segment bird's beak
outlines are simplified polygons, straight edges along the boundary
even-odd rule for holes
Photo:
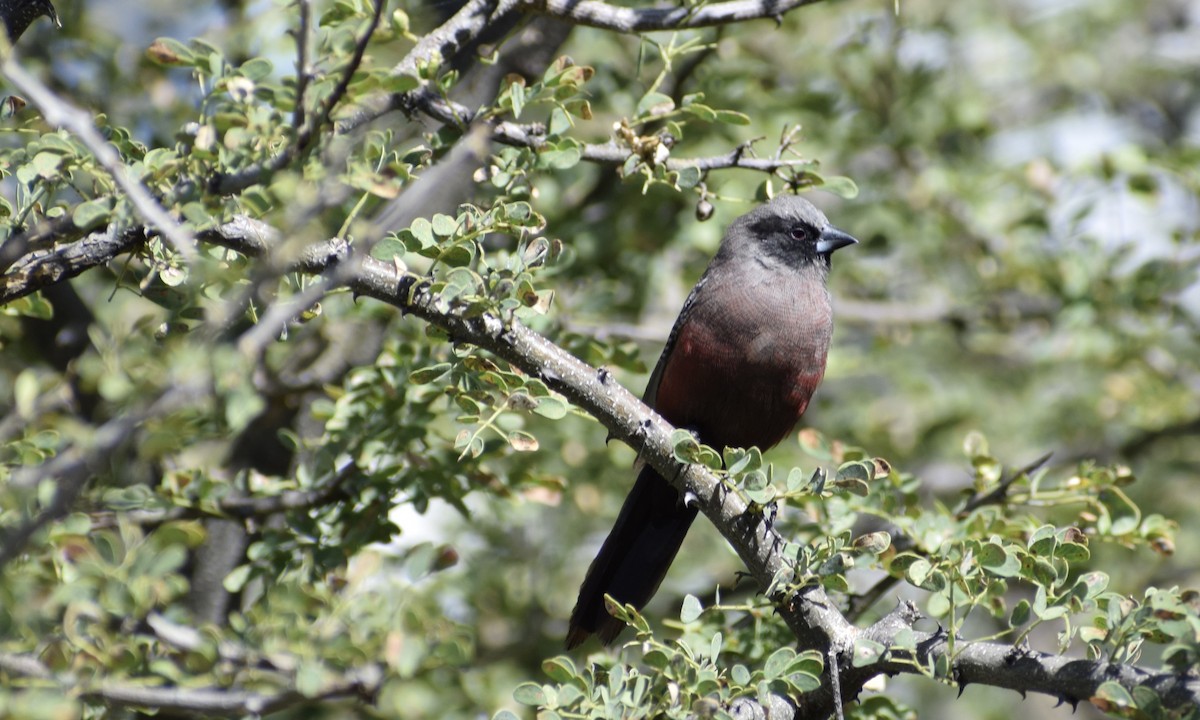
[[[828,226],[821,233],[816,244],[816,249],[819,255],[828,255],[837,250],[846,246],[859,243],[857,239],[846,233],[832,226]]]

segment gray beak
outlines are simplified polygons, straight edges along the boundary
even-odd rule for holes
[[[853,244],[857,244],[858,240],[850,235],[832,226],[828,226],[822,232],[816,243],[816,249],[818,254],[826,256],[839,249]]]

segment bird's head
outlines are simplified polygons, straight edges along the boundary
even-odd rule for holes
[[[788,195],[775,198],[737,219],[730,228],[725,241],[726,245],[735,245],[729,250],[753,252],[763,260],[779,262],[791,266],[813,265],[827,268],[833,251],[858,242],[855,238],[831,225],[823,213],[808,201],[798,196]]]

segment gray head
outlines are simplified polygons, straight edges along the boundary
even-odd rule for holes
[[[805,199],[791,194],[777,197],[735,220],[728,230],[722,243],[721,254],[749,251],[765,260],[775,260],[791,266],[813,265],[828,268],[832,252],[858,242],[855,238],[832,226],[822,212]]]

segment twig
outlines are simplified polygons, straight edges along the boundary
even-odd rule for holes
[[[740,147],[722,155],[697,158],[669,158],[664,165],[669,170],[679,170],[685,168],[694,168],[704,171],[729,168],[740,168],[772,173],[787,168],[811,165],[810,161],[797,159],[765,158],[748,157]],[[503,144],[538,150],[546,145],[545,127],[538,123],[524,124],[502,122],[492,126],[492,139]],[[416,97],[416,108],[433,118],[447,124],[464,128],[475,119],[475,114],[469,108],[446,99],[425,94]],[[594,163],[619,166],[627,160],[631,153],[630,149],[618,145],[614,142],[599,144],[584,144],[581,148],[581,159]]]
[[[317,131],[328,124],[332,112],[344,99],[354,75],[361,66],[368,44],[379,25],[386,0],[374,0],[374,11],[366,29],[357,40],[351,60],[342,71],[337,85],[323,103],[319,115],[305,127],[305,131],[298,140],[297,144],[302,148],[306,148]]]
[[[1002,503],[1006,498],[1009,490],[1016,481],[1035,472],[1047,463],[1054,452],[1047,453],[1023,467],[1014,470],[1006,477],[1001,479],[994,489],[983,495],[976,493],[966,499],[956,515],[961,518],[982,506]]]
[[[380,22],[385,0],[376,0],[373,14],[367,28],[357,39],[353,56],[347,65],[341,71],[338,83],[321,105],[319,112],[308,116],[307,120],[299,129],[296,140],[268,161],[254,164],[238,172],[230,174],[216,173],[208,183],[208,190],[216,195],[232,194],[244,190],[285,167],[312,148],[318,133],[329,121],[332,113],[344,98],[354,75],[358,70],[365,55],[366,47]],[[297,122],[305,114],[298,107],[292,121]],[[302,72],[297,82],[308,82]],[[300,36],[297,41],[303,45],[306,39]],[[297,100],[298,106],[302,103],[303,97],[298,95]]]
[[[45,665],[32,656],[0,652],[0,671],[51,682],[65,693],[80,696],[84,699],[119,707],[154,708],[160,711],[195,714],[230,715],[261,715],[315,700],[354,696],[370,699],[378,692],[384,678],[383,669],[375,665],[363,666],[326,682],[314,695],[304,695],[293,687],[273,692],[220,687],[186,687],[152,686],[118,681],[84,682],[70,675],[56,675]]]
[[[306,116],[305,97],[312,73],[308,60],[308,46],[310,38],[311,5],[309,0],[298,0],[297,4],[299,9],[299,27],[294,33],[297,48],[296,73],[296,97],[292,125],[298,136],[306,124]]]
[[[18,65],[12,56],[2,64],[2,74],[38,107],[47,123],[67,130],[78,137],[129,198],[147,224],[161,232],[175,251],[190,263],[196,259],[194,240],[188,230],[174,220],[142,184],[130,177],[124,162],[111,145],[104,140],[96,129],[91,115],[71,105]]]

